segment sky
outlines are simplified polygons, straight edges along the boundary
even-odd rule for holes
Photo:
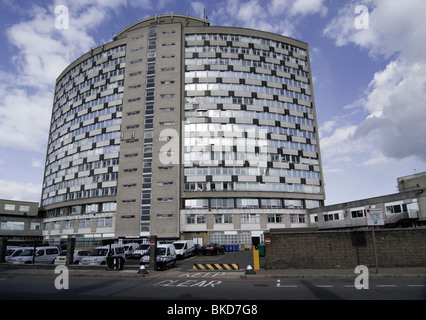
[[[88,51],[112,40],[113,36],[133,23],[151,16],[174,13],[202,18],[205,11],[211,24],[259,29],[295,38],[309,44],[316,110],[318,121],[326,197],[326,204],[333,204],[379,196],[398,192],[396,178],[426,171],[426,54],[426,0],[218,0],[214,1],[168,0],[36,0],[0,0],[0,97],[0,199],[40,202],[55,83],[56,79],[69,64]]]

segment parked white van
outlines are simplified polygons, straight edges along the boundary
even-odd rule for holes
[[[71,264],[79,264],[83,258],[89,256],[91,252],[87,250],[75,250],[74,253],[73,258],[73,262],[72,260]],[[54,264],[61,265],[65,265],[66,261],[67,252],[66,250],[62,250],[56,258],[54,262]]]
[[[10,259],[19,255],[25,250],[29,248],[25,247],[7,247],[6,251],[5,258],[6,263],[8,263]]]
[[[107,257],[113,256],[117,257],[121,257],[125,260],[125,250],[122,244],[113,244],[111,245],[110,245],[99,247],[95,249],[91,252],[89,256],[85,257],[81,260],[81,264],[84,265],[106,265],[107,261]]]
[[[150,246],[149,244],[140,244],[133,253],[133,257],[137,259],[139,259],[144,255],[145,255],[148,250]]]
[[[183,259],[189,256],[191,256],[195,254],[195,246],[193,240],[181,240],[173,242],[176,252],[176,254],[179,259]]]
[[[139,244],[137,243],[126,243],[124,244],[123,245],[125,250],[125,254],[126,258],[133,257],[133,255],[136,249],[138,248]]]
[[[168,267],[166,266],[170,266],[174,267],[176,262],[176,254],[175,247],[171,244],[158,244],[157,247],[156,252],[157,268],[161,268],[159,269],[164,270]],[[151,246],[148,251],[146,253],[140,260],[140,264],[143,265],[149,265],[150,259],[150,254]]]
[[[37,247],[35,252],[34,263],[37,264],[53,264],[55,259],[59,254],[59,248],[53,246],[51,247]],[[34,248],[28,247],[19,255],[10,258],[8,262],[12,264],[32,264],[33,260],[34,252]]]

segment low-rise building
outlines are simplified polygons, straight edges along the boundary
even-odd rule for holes
[[[369,209],[382,209],[384,219],[385,227],[409,227],[422,226],[426,225],[426,195],[425,191],[426,181],[426,172],[402,177],[397,179],[398,183],[399,193],[387,195],[326,206],[319,208],[314,208],[309,210],[310,222],[311,226],[316,226],[320,229],[351,228],[362,228],[367,226],[367,213]]]
[[[0,238],[6,238],[9,244],[19,244],[37,241],[42,241],[42,219],[39,214],[38,203],[9,200],[0,200]]]

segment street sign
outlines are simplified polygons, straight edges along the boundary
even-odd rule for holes
[[[155,242],[153,241],[151,241],[150,244],[151,247],[154,247],[155,246]]]
[[[385,224],[384,219],[383,213],[383,209],[374,209],[368,208],[367,210],[366,208],[367,224],[369,226],[381,226]]]
[[[270,238],[266,238],[265,240],[265,244],[270,244],[271,243],[271,239]]]

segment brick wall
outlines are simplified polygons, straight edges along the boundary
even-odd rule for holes
[[[371,231],[322,231],[318,232],[273,232],[269,234],[265,234],[265,238],[271,238],[271,244],[266,245],[266,268],[271,269],[294,268],[354,268],[358,265],[365,265],[369,267],[375,267],[373,239]],[[426,266],[426,228],[419,228],[415,229],[391,229],[375,230],[376,247],[379,267],[398,267],[402,266],[411,267]]]

